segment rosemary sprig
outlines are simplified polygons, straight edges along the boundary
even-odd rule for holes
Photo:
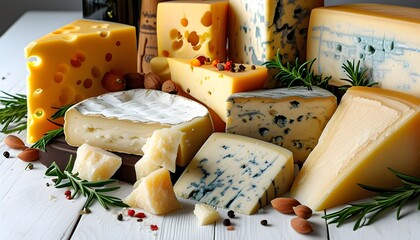
[[[27,115],[27,97],[23,94],[19,94],[13,95],[2,91],[0,92],[7,96],[0,97],[0,105],[3,105],[4,107],[0,109],[0,124],[3,126],[0,132],[7,134],[15,132],[20,132],[26,129],[27,123],[26,119]]]
[[[306,86],[310,91],[313,85],[315,86],[327,89],[329,81],[332,77],[323,77],[314,73],[312,69],[313,64],[316,59],[309,60],[301,64],[300,65],[298,57],[293,65],[289,62],[285,64],[282,63],[280,54],[278,50],[274,59],[263,63],[267,68],[276,69],[280,71],[274,76],[282,82],[288,87],[297,86]]]
[[[110,206],[125,207],[129,207],[122,200],[116,197],[111,196],[102,194],[105,192],[108,192],[116,190],[120,188],[119,186],[113,186],[105,187],[108,185],[116,182],[118,180],[111,179],[99,181],[94,181],[90,182],[86,180],[82,180],[78,175],[78,173],[72,173],[74,162],[71,155],[68,163],[63,172],[54,161],[45,172],[46,177],[47,176],[57,177],[54,185],[56,188],[60,188],[71,187],[74,191],[71,197],[74,198],[80,193],[82,195],[87,198],[87,199],[83,207],[83,209],[89,208],[95,199],[106,209],[108,210]]]
[[[349,220],[356,219],[356,221],[353,230],[356,230],[364,226],[371,224],[379,215],[379,214],[392,207],[398,207],[396,215],[398,221],[401,217],[401,210],[408,201],[417,199],[420,195],[420,179],[415,177],[403,174],[389,168],[389,170],[399,178],[403,184],[400,188],[388,189],[375,187],[359,184],[359,186],[367,190],[378,193],[378,196],[372,201],[350,205],[338,211],[323,216],[324,219],[329,220],[328,224],[336,223],[339,226]],[[419,200],[418,210],[420,210],[420,202]]]
[[[67,105],[60,108],[51,116],[51,120],[48,120],[52,123],[58,126],[59,126],[59,128],[49,131],[43,135],[43,137],[36,142],[30,147],[34,148],[37,148],[45,152],[46,150],[46,146],[55,138],[64,135],[64,130],[62,125],[52,121],[62,117],[64,117],[65,113],[72,105]]]
[[[365,75],[368,70],[366,67],[364,70],[361,70],[360,64],[360,60],[359,59],[355,65],[355,61],[354,59],[351,63],[348,59],[345,64],[344,62],[341,68],[345,71],[347,78],[340,79],[348,82],[352,85],[348,85],[340,86],[340,89],[346,90],[348,88],[352,86],[365,86],[370,87],[375,85],[379,83],[377,82],[370,82],[369,79]]]

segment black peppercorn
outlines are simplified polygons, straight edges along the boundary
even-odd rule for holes
[[[223,225],[226,226],[230,226],[231,224],[230,220],[228,219],[224,219],[223,221]]]
[[[8,151],[4,151],[3,154],[3,155],[5,158],[9,158],[10,157],[10,153]]]
[[[117,219],[120,221],[124,220],[123,219],[123,215],[120,213],[119,215],[118,213]]]
[[[261,220],[261,223],[260,221],[261,225],[266,226],[268,225],[268,221],[266,220]]]
[[[235,214],[233,210],[229,210],[227,214],[229,218],[234,218],[235,216]]]

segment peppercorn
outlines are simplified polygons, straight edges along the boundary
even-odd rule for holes
[[[261,225],[266,226],[268,225],[268,221],[264,219],[265,220],[261,220],[260,224],[261,222]]]
[[[217,63],[217,65],[216,66],[219,71],[224,71],[225,69],[225,65],[222,63]]]
[[[130,208],[127,212],[128,215],[132,217],[133,215],[134,217],[135,211],[136,210],[131,209]]]
[[[120,221],[124,220],[123,219],[123,215],[121,213],[117,215],[117,219]]]
[[[224,219],[223,221],[223,225],[226,226],[230,226],[231,224],[230,219]]]
[[[27,163],[29,164],[25,167],[25,170],[31,170],[35,167],[34,166],[32,163]]]
[[[255,70],[256,68],[255,64],[254,66],[253,64],[251,67],[252,70]]]
[[[5,158],[9,158],[10,157],[10,153],[8,151],[4,151],[3,154],[3,155]]]
[[[229,218],[235,218],[235,214],[233,210],[229,210],[227,214]]]

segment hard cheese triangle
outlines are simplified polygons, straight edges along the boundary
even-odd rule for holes
[[[262,207],[266,206],[272,199],[288,191],[294,179],[294,167],[292,153],[288,150],[279,146],[248,137],[225,133],[213,133],[196,155],[176,183],[174,187],[175,194],[179,197],[193,199],[211,205],[229,209],[245,214],[252,214]]]
[[[397,186],[400,182],[387,168],[392,168],[403,173],[420,177],[420,154],[419,150],[420,144],[420,98],[406,94],[384,89],[363,87],[351,87],[344,96],[336,111],[321,135],[318,144],[310,154],[298,175],[290,191],[290,195],[315,210],[320,210],[333,207],[372,195],[372,193],[361,188],[356,184],[361,184],[388,188]]]

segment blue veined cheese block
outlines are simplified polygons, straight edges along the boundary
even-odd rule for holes
[[[288,191],[294,179],[294,166],[292,153],[288,150],[279,146],[255,139],[243,136],[225,133],[213,133],[198,152],[180,177],[177,181],[174,187],[175,194],[179,197],[196,200],[200,202],[219,207],[233,210],[243,214],[253,214],[259,209],[269,204],[272,199],[281,195]]]
[[[420,32],[420,9],[377,4],[352,4],[326,7],[316,9],[312,12],[308,31],[307,59],[317,58],[314,64],[315,73],[320,73],[324,76],[332,76],[331,84],[336,85],[349,84],[341,79],[348,78],[342,68],[342,64],[347,61],[360,60],[362,68],[368,68],[368,76],[372,82],[378,82],[378,87],[400,91],[420,96],[420,38],[413,35]]]
[[[266,61],[273,60],[278,48],[284,61],[294,61],[298,57],[303,60],[305,59],[306,49],[307,28],[311,11],[314,8],[324,6],[324,0],[258,0],[229,0],[229,18],[228,49],[229,59],[234,62],[260,65]]]
[[[316,145],[321,134],[327,123],[334,113],[337,106],[337,99],[333,94],[326,90],[318,87],[312,87],[312,91],[305,87],[294,87],[292,88],[281,88],[255,91],[232,94],[228,99],[227,109],[228,113],[226,124],[226,132],[250,137],[266,141],[283,147],[293,152],[294,161],[298,164],[303,164],[309,154]]]

